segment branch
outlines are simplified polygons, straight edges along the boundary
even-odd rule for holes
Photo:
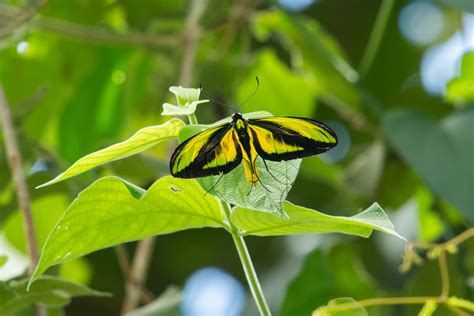
[[[38,250],[34,225],[32,215],[30,197],[24,173],[22,167],[22,158],[18,146],[12,121],[12,116],[2,87],[0,83],[0,110],[1,120],[3,127],[5,150],[9,166],[15,185],[18,205],[22,213],[23,219],[23,223],[27,252],[30,262],[28,269],[29,276],[32,274],[36,266],[38,259]]]
[[[31,20],[42,7],[46,4],[46,0],[39,0],[34,6],[30,7],[26,7],[22,10],[18,10],[11,20],[6,23],[0,30],[0,38],[5,37],[15,32],[18,28],[27,23]]]
[[[74,23],[58,19],[39,16],[31,22],[32,26],[61,35],[70,36],[89,41],[98,42],[99,44],[106,43],[124,45],[131,45],[149,47],[168,47],[176,45],[180,42],[180,37],[176,35],[155,35],[143,33],[132,32],[121,34],[102,28]],[[0,5],[0,16],[12,17],[22,11],[19,8],[7,5]]]
[[[196,51],[197,47],[197,43],[201,34],[201,29],[199,23],[199,21],[203,14],[207,5],[207,0],[192,0],[190,10],[185,22],[184,45],[184,50],[180,73],[178,81],[179,85],[186,86],[190,84],[192,79],[192,73],[194,66]]]
[[[325,315],[325,312],[333,312],[346,311],[361,307],[365,307],[387,305],[425,304],[429,301],[433,301],[437,304],[444,304],[455,313],[458,315],[469,315],[460,308],[466,308],[460,304],[453,304],[450,300],[454,299],[461,301],[469,302],[462,299],[452,298],[449,297],[450,286],[449,282],[449,272],[446,260],[446,252],[451,253],[456,252],[456,247],[461,243],[466,241],[474,236],[474,227],[472,227],[455,237],[445,243],[439,244],[420,242],[408,242],[405,251],[405,262],[401,265],[405,265],[405,272],[410,266],[412,261],[420,263],[421,258],[414,252],[414,248],[429,249],[428,256],[429,258],[438,260],[441,280],[441,295],[433,297],[432,296],[420,297],[379,297],[356,301],[337,305],[320,307],[313,311],[312,316],[318,316]],[[414,257],[409,254],[416,254]]]
[[[127,288],[122,308],[122,315],[132,310],[137,306],[141,296],[144,283],[147,277],[148,270],[152,255],[155,238],[151,236],[151,238],[144,239],[139,242],[135,251],[132,267],[129,273],[128,272],[129,277],[127,281]]]

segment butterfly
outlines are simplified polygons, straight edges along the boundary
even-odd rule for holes
[[[170,172],[174,177],[183,178],[197,178],[228,173],[242,163],[246,179],[254,188],[260,180],[260,174],[256,162],[257,157],[272,161],[285,161],[323,153],[337,145],[338,141],[335,133],[326,125],[318,121],[307,118],[293,117],[275,117],[271,116],[258,118],[246,119],[239,113],[234,113],[230,122],[203,131],[181,143],[172,154],[170,161]]]

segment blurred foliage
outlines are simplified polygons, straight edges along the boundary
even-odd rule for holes
[[[288,200],[313,209],[328,210],[329,216],[350,215],[376,201],[384,208],[403,236],[428,242],[443,242],[472,226],[474,221],[474,182],[472,82],[472,52],[465,54],[443,95],[433,95],[425,91],[421,80],[420,65],[427,49],[447,39],[459,30],[462,11],[473,13],[472,0],[444,0],[432,1],[442,12],[445,28],[441,37],[423,48],[405,40],[398,28],[399,13],[411,0],[395,1],[380,47],[367,75],[360,79],[356,66],[363,56],[381,1],[320,0],[300,12],[293,12],[273,1],[210,1],[201,21],[202,35],[198,42],[192,80],[192,87],[202,86],[206,95],[228,107],[211,102],[198,105],[197,114],[201,123],[212,123],[227,116],[255,90],[255,75],[260,78],[260,87],[256,95],[239,108],[242,112],[266,111],[276,115],[299,115],[336,123],[349,133],[340,141],[347,145],[347,151],[334,161],[330,155],[304,159]],[[167,87],[177,85],[184,51],[183,37],[190,1],[131,1],[121,0],[69,1],[49,0],[36,17],[0,39],[0,79],[12,109],[32,199],[39,240],[41,245],[68,205],[79,192],[101,176],[116,174],[146,189],[167,172],[168,159],[174,144],[160,144],[141,155],[115,162],[63,183],[39,190],[33,188],[57,175],[81,156],[125,139],[144,126],[158,125],[168,119],[160,116],[162,103],[173,101]],[[376,234],[373,239],[353,239],[349,235],[327,238],[317,235],[312,242],[294,237],[248,238],[249,249],[264,286],[268,297],[272,310],[283,315],[306,315],[335,298],[363,299],[375,296],[439,295],[440,287],[436,262],[431,261],[400,275],[401,245]],[[221,231],[201,229],[160,236],[157,241],[146,287],[158,297],[171,284],[182,286],[194,270],[206,266],[218,266],[234,275],[245,284],[245,277],[229,237]],[[119,313],[124,291],[123,279],[113,250],[103,250],[49,272],[115,295],[111,299],[77,298],[66,309],[66,315],[115,315]],[[23,231],[0,133],[0,227],[2,234],[15,249],[24,253]],[[472,239],[454,255],[447,256],[452,294],[464,298],[474,297],[474,249]],[[18,13],[17,6],[29,5],[35,1],[0,0],[0,30]],[[369,308],[369,315],[417,315],[422,306]],[[440,305],[432,315],[449,315],[450,311]],[[0,272],[16,262],[9,254]],[[245,315],[254,315],[253,302],[250,298]],[[44,161],[44,168],[34,171],[38,161]],[[3,247],[0,243],[0,261],[5,260]],[[2,289],[12,295],[10,287],[2,283]],[[59,305],[68,304],[72,291]],[[132,254],[135,244],[125,245]],[[286,277],[285,281],[275,278],[275,274]]]

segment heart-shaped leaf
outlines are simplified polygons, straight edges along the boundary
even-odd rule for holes
[[[137,240],[156,235],[170,233],[185,229],[207,227],[227,227],[224,221],[225,216],[220,203],[215,197],[206,194],[197,182],[169,177],[165,177],[158,180],[146,191],[116,177],[106,177],[97,181],[80,193],[66,211],[50,234],[43,249],[41,257],[33,276],[32,282],[50,266],[70,260],[104,248],[130,241]]]
[[[283,204],[297,176],[301,161],[300,159],[295,160],[278,162],[268,161],[264,162],[259,156],[256,161],[260,176],[260,180],[255,187],[245,180],[245,172],[242,164],[237,167],[229,173],[222,176],[214,176],[197,179],[198,181],[206,191],[218,197],[225,202],[241,207],[273,213],[283,218],[287,217],[283,208]]]
[[[126,140],[85,156],[77,161],[65,171],[52,180],[39,186],[39,188],[53,184],[85,172],[100,165],[136,154],[156,145],[162,141],[173,138],[177,138],[181,129],[185,126],[184,122],[178,119],[174,118],[160,125],[146,127],[138,131],[132,136]]]
[[[474,117],[474,108],[467,108],[462,111],[455,112],[440,122],[434,120],[410,109],[401,109],[389,112],[384,121],[384,129],[391,143],[404,159],[418,174],[434,192],[443,197],[461,211],[469,221],[474,222],[474,213],[472,209],[474,202],[473,190],[474,186],[474,139],[473,135]]]
[[[234,207],[231,217],[232,222],[241,230],[241,235],[246,236],[246,235],[269,236],[303,234],[326,233],[334,232],[365,237],[369,237],[374,230],[380,231],[397,237],[404,240],[406,239],[399,235],[394,229],[393,225],[381,207],[376,203],[357,215],[351,217],[333,216],[322,213],[315,210],[295,205],[289,202],[285,202],[284,206],[284,210],[288,216],[288,219],[281,218],[270,214],[239,207]]]

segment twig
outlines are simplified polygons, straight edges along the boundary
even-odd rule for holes
[[[364,52],[360,63],[359,70],[359,75],[363,78],[367,74],[371,67],[378,51],[389,18],[395,2],[394,0],[383,0],[377,15],[375,23],[369,38],[369,41]]]
[[[137,306],[140,299],[142,293],[141,289],[147,277],[148,270],[152,255],[154,246],[155,238],[151,238],[143,239],[137,244],[137,248],[135,251],[132,267],[129,273],[129,276],[127,284],[127,288],[122,308],[122,315],[129,311],[133,309]]]
[[[106,43],[124,45],[132,45],[150,47],[170,47],[179,43],[180,39],[179,35],[155,35],[143,33],[131,32],[123,34],[116,33],[112,31],[103,28],[79,24],[57,19],[41,16],[37,16],[31,23],[32,26],[37,27],[46,31],[50,31],[55,33],[78,38],[89,41],[94,41],[101,44]],[[11,17],[15,15],[20,9],[13,6],[5,5],[0,5],[0,15]]]
[[[16,189],[17,201],[23,217],[23,224],[28,255],[30,262],[28,269],[29,276],[32,274],[36,266],[38,259],[38,250],[34,225],[32,215],[30,197],[24,173],[22,167],[22,158],[18,146],[12,121],[12,118],[2,86],[0,85],[0,113],[3,126],[5,149],[9,167],[10,168]]]
[[[29,22],[36,14],[46,3],[46,0],[39,0],[36,4],[31,7],[25,7],[24,9],[20,10],[14,15],[12,19],[5,24],[0,30],[0,38],[7,36],[14,32],[19,27]]]
[[[37,264],[39,256],[35,230],[31,208],[31,202],[28,188],[22,166],[22,158],[19,149],[12,120],[12,116],[4,93],[3,88],[0,83],[0,120],[3,126],[4,140],[4,145],[8,163],[15,185],[17,200],[18,205],[21,211],[23,220],[23,228],[25,237],[27,252],[30,263],[28,267],[28,274],[32,275]],[[39,316],[47,316],[47,311],[43,306],[39,305],[35,305],[36,314]]]
[[[184,49],[180,72],[178,83],[181,85],[185,86],[190,84],[192,79],[192,73],[194,66],[196,51],[197,47],[197,43],[201,34],[201,29],[199,23],[199,21],[207,5],[207,0],[191,0],[191,7],[185,23],[184,44]]]
[[[450,289],[449,272],[446,260],[446,252],[452,251],[453,247],[457,247],[461,243],[474,236],[474,227],[471,228],[442,244],[437,244],[422,242],[416,242],[412,241],[406,244],[406,252],[410,252],[414,251],[414,248],[427,249],[431,251],[435,250],[436,257],[439,265],[441,281],[441,293],[439,296],[431,297],[383,297],[372,298],[338,305],[320,307],[314,311],[312,315],[315,316],[324,315],[324,311],[333,312],[352,310],[361,306],[364,307],[388,305],[426,304],[425,303],[430,300],[440,304],[447,304],[448,308],[458,315],[469,315],[463,310],[449,304],[449,293]]]

